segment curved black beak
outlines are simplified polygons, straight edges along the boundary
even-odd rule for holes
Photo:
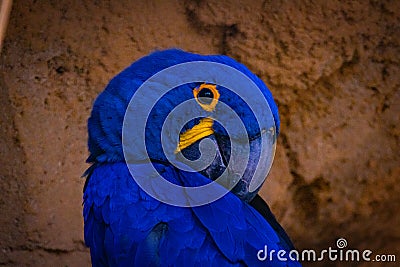
[[[227,188],[232,188],[231,191],[244,201],[249,202],[254,198],[265,180],[271,165],[275,150],[275,140],[273,134],[269,136],[267,131],[264,139],[262,135],[250,140],[246,137],[241,139],[231,139],[227,136],[214,134],[207,137],[214,144],[214,148],[216,152],[214,160],[204,169],[199,172],[212,180],[217,180],[220,184]],[[201,157],[199,146],[200,141],[182,150],[183,156],[189,160],[197,160]],[[218,179],[224,172],[228,172],[224,179]]]
[[[221,156],[224,163],[227,167],[228,175],[231,179],[232,182],[237,182],[231,191],[244,201],[248,202],[252,200],[259,190],[263,181],[261,183],[256,189],[251,190],[250,186],[251,182],[254,178],[261,154],[261,138],[257,138],[252,140],[245,138],[237,140],[233,139],[232,140],[227,136],[217,136],[216,139]],[[237,153],[238,157],[231,157],[231,153]],[[249,152],[246,152],[246,143],[248,144]],[[242,166],[246,166],[243,171]],[[261,179],[265,180],[266,176]],[[235,162],[230,162],[231,159]],[[233,149],[233,142],[235,147]]]

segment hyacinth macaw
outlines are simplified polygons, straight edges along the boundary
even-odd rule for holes
[[[238,70],[250,78],[259,88],[267,100],[274,119],[276,133],[279,133],[279,122],[278,110],[270,92],[263,82],[243,65],[226,56],[216,55],[207,56],[194,54],[175,49],[155,52],[138,60],[111,80],[108,85],[95,101],[88,123],[89,140],[88,145],[90,154],[87,161],[93,165],[85,172],[86,180],[84,191],[84,206],[83,210],[85,243],[89,247],[93,266],[300,266],[296,260],[280,261],[275,257],[261,262],[257,257],[257,253],[266,246],[271,250],[288,252],[293,249],[292,243],[256,190],[249,193],[245,176],[254,171],[255,166],[250,159],[245,173],[237,185],[229,192],[221,198],[208,204],[192,207],[179,207],[163,203],[150,196],[138,186],[128,169],[124,156],[121,137],[123,119],[129,102],[135,92],[144,81],[159,71],[175,64],[194,61],[205,61],[225,64]],[[213,163],[206,169],[197,173],[183,171],[171,165],[165,157],[158,136],[166,115],[174,106],[188,98],[196,97],[194,92],[202,96],[205,101],[201,105],[211,104],[218,94],[219,101],[223,101],[232,107],[241,117],[245,124],[249,139],[255,142],[260,134],[254,124],[254,119],[240,100],[223,87],[201,83],[194,83],[179,86],[163,97],[156,105],[146,127],[146,143],[148,147],[148,155],[158,172],[174,183],[195,184],[199,181],[212,180],[224,169],[224,161],[229,160],[229,139],[218,124],[213,124],[208,120],[208,133],[189,138],[179,149],[188,158],[197,158],[198,143],[205,138],[211,138],[219,144],[220,152]],[[182,134],[205,122],[200,119],[187,123],[181,132]],[[250,156],[257,157],[259,151],[253,151]],[[257,150],[257,145],[251,148]]]

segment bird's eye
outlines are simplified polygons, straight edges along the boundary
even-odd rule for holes
[[[202,84],[197,88],[193,89],[193,93],[195,98],[198,103],[204,110],[208,111],[212,111],[214,110],[217,103],[220,95],[217,89],[216,85],[208,84]]]
[[[211,104],[212,101],[214,97],[213,93],[210,89],[206,88],[203,88],[198,94],[198,99],[200,103],[207,105]]]

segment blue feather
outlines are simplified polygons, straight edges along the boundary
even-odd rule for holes
[[[285,249],[280,243],[280,239],[270,225],[250,206],[231,193],[212,203],[194,208],[187,208],[171,206],[163,203],[156,205],[151,205],[147,203],[157,201],[141,190],[131,176],[125,163],[104,164],[93,171],[84,194],[85,242],[91,249],[92,261],[94,266],[133,266],[134,263],[149,264],[153,266],[186,266],[185,263],[202,266],[210,266],[216,262],[221,266],[297,266],[296,263],[268,262],[261,262],[257,260],[257,251],[267,245],[269,249]],[[180,179],[194,180],[186,173],[180,173]],[[168,166],[157,165],[158,169],[172,169]],[[141,192],[138,194],[128,194],[123,191]],[[207,179],[196,173],[197,179]],[[177,174],[177,170],[167,172]],[[104,173],[109,174],[105,179]]]
[[[91,115],[88,121],[88,145],[90,154],[86,162],[93,163],[85,174],[87,178],[84,188],[84,205],[83,210],[85,243],[90,248],[93,266],[279,266],[299,266],[298,262],[281,262],[275,258],[271,261],[260,262],[257,258],[257,252],[266,245],[269,249],[290,251],[290,241],[278,225],[267,212],[265,218],[247,203],[240,200],[237,196],[218,185],[211,189],[228,193],[223,197],[206,205],[195,207],[178,207],[159,202],[141,189],[131,175],[125,162],[122,147],[122,124],[127,106],[134,93],[147,79],[162,69],[181,63],[196,61],[207,61],[221,63],[235,68],[251,79],[260,89],[266,98],[275,119],[275,126],[278,133],[280,125],[278,110],[270,92],[263,82],[243,65],[226,56],[215,55],[205,56],[188,53],[177,49],[158,51],[138,60],[110,81],[106,88],[95,101]],[[210,183],[209,179],[199,173],[182,171],[169,164],[162,150],[159,137],[162,123],[169,111],[189,97],[195,84],[185,84],[169,92],[158,102],[149,117],[146,134],[147,149],[154,166],[165,179],[175,184],[183,186],[197,186]],[[220,97],[231,105],[239,115],[247,118],[245,127],[250,137],[259,135],[258,125],[252,113],[242,100],[223,88],[219,89],[225,93]],[[185,125],[183,130],[190,128],[198,122],[194,120]],[[223,134],[223,129],[216,124],[215,131]],[[151,178],[146,181],[156,188]],[[190,197],[208,198],[207,195]]]
[[[218,55],[210,55],[206,56],[189,53],[175,49],[161,51],[157,51],[147,56],[140,59],[124,70],[110,81],[108,85],[95,101],[91,115],[88,121],[89,138],[88,143],[90,154],[87,162],[119,162],[124,161],[122,149],[122,127],[125,111],[133,95],[143,82],[161,70],[179,63],[198,61],[206,61],[224,64],[237,69],[251,79],[260,89],[267,101],[274,117],[276,130],[279,134],[280,124],[278,110],[271,93],[263,82],[245,66],[226,56]],[[153,140],[149,153],[151,159],[167,162],[163,153],[159,142],[155,142],[154,137],[159,136],[162,124],[168,111],[181,102],[187,99],[184,92],[191,92],[191,90],[177,90],[168,98],[163,98],[161,110],[158,108],[154,109],[154,120],[151,130],[146,132],[146,140]],[[226,90],[224,95],[221,95],[221,101],[230,102],[235,104],[231,106],[238,114],[244,114],[249,117],[253,117],[251,110],[245,107],[243,100],[228,90]],[[257,122],[249,122],[245,124],[249,134],[258,135],[258,129]],[[215,131],[220,132],[224,130],[217,127]],[[183,85],[182,87],[190,88],[190,85]],[[169,103],[168,99],[175,99]]]

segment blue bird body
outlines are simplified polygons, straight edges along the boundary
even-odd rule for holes
[[[275,120],[276,131],[279,132],[279,120],[277,108],[269,91],[258,77],[251,73],[247,68],[227,56],[203,56],[184,52],[180,50],[167,50],[157,52],[139,60],[114,78],[96,100],[88,122],[89,136],[88,144],[90,153],[88,160],[92,165],[85,174],[87,178],[84,190],[84,204],[83,213],[85,225],[84,233],[86,245],[90,248],[93,266],[274,266],[301,266],[296,260],[281,261],[275,256],[262,262],[257,257],[257,253],[267,245],[269,251],[285,250],[287,254],[293,248],[290,241],[267,207],[255,208],[232,192],[227,192],[222,198],[205,205],[189,207],[180,207],[160,202],[145,192],[132,177],[124,158],[121,137],[124,116],[130,99],[142,83],[160,70],[179,63],[194,61],[206,61],[219,62],[231,66],[247,75],[261,90],[267,100]],[[190,97],[191,90],[196,84],[181,85],[179,93],[173,90],[158,102],[147,126],[146,137],[150,141],[147,145],[149,156],[155,169],[167,180],[177,185],[190,187],[210,183],[210,178],[203,173],[184,171],[168,163],[162,150],[158,136],[166,113],[179,103]],[[258,134],[250,122],[245,127],[250,136]],[[238,100],[234,100],[236,111],[244,116],[249,112],[245,109],[239,110]],[[185,126],[188,130],[199,121],[188,122]],[[236,96],[221,93],[221,98],[232,98]],[[215,132],[222,131],[216,125]],[[184,87],[190,88],[185,94]]]

